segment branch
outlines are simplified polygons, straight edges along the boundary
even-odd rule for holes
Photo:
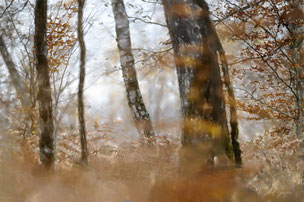
[[[5,63],[9,72],[10,77],[18,95],[23,107],[28,107],[30,106],[30,102],[29,98],[26,93],[25,85],[22,82],[22,80],[18,71],[17,70],[16,66],[12,59],[10,54],[9,53],[5,43],[2,35],[0,35],[0,52]]]
[[[5,13],[10,7],[13,3],[15,1],[13,0],[10,2],[10,3],[4,10],[0,17],[1,19]]]
[[[157,51],[145,49],[143,48],[134,48],[131,50],[137,51],[141,51],[150,52],[156,54],[165,53],[163,52],[168,52],[174,48],[172,47],[170,47],[170,48],[162,50]]]
[[[256,101],[270,109],[287,117],[291,119],[295,120],[297,119],[280,110],[275,108],[268,104],[262,101],[262,100],[255,97],[254,96],[252,92],[251,94],[248,90],[239,88],[235,88],[235,89],[243,91],[247,93],[252,99],[252,100]]]
[[[240,7],[234,3],[231,3],[231,2],[227,0],[227,2],[228,2],[233,5],[239,8],[240,12],[244,12],[242,13],[245,15],[252,20],[255,24],[257,26],[261,28],[268,34],[269,34],[270,37],[274,39],[275,44],[283,55],[283,56],[287,58],[288,61],[292,64],[294,64],[294,60],[293,62],[292,59],[282,50],[280,45],[278,43],[276,38],[268,29],[263,26],[252,17],[252,16],[245,13],[245,10],[244,10]]]
[[[137,21],[136,20],[140,21],[144,23],[156,25],[167,28],[167,25],[162,24],[157,22],[150,21],[146,21],[140,18],[136,17],[128,16],[129,19],[133,19],[133,21]]]
[[[257,5],[261,3],[262,2],[264,2],[264,0],[260,0],[254,3],[250,3],[245,6],[236,8],[232,11],[225,15],[224,17],[220,18],[216,17],[219,19],[217,20],[212,21],[214,22],[214,26],[215,26],[220,23],[229,18],[230,17],[234,16],[233,15],[248,9]]]
[[[21,9],[16,11],[17,12],[15,12],[11,14],[12,16],[15,15],[20,12],[23,11],[23,10],[27,5],[29,2],[29,0],[27,0],[23,5]],[[1,19],[3,17],[5,13],[13,3],[15,1],[13,0],[12,0],[8,6],[7,6],[3,12],[0,17]]]
[[[263,55],[250,44],[245,40],[243,40],[249,47],[257,53],[260,57],[274,73],[279,80],[288,88],[289,88],[292,93],[296,98],[297,99],[299,99],[298,95],[290,85],[284,81],[284,80],[279,74],[270,64],[265,58],[265,56]]]

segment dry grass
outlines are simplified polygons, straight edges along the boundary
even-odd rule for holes
[[[13,146],[17,148],[14,152],[8,150],[1,153],[0,195],[0,201],[15,202],[75,202],[79,201],[83,202],[118,201],[130,200],[133,201],[147,201],[151,187],[158,181],[168,178],[176,172],[178,144],[173,144],[165,138],[160,138],[155,145],[150,146],[142,142],[130,143],[119,148],[107,146],[100,147],[98,151],[92,151],[89,161],[90,166],[85,169],[81,168],[77,162],[78,154],[74,151],[75,147],[67,142],[64,144],[59,141],[57,160],[54,172],[44,172],[38,165],[37,137],[34,136],[25,140],[16,139]],[[74,141],[70,137],[69,137],[70,143]]]
[[[290,202],[302,201],[301,166],[295,154],[295,146],[297,142],[294,139],[268,133],[264,137],[243,146],[245,164],[243,169],[236,170],[230,169],[217,169],[200,173],[190,177],[181,176],[178,170],[178,151],[180,147],[178,141],[167,137],[158,137],[155,145],[148,145],[141,141],[130,143],[116,147],[107,146],[100,144],[92,148],[89,161],[90,166],[85,169],[81,168],[77,162],[78,157],[77,150],[77,136],[68,136],[60,140],[58,144],[55,170],[49,173],[40,169],[38,165],[37,137],[34,136],[25,140],[8,137],[5,147],[1,147],[0,180],[0,201],[11,202],[114,202],[126,201],[139,202],[151,201],[168,202],[200,201],[213,202],[217,201],[221,202],[286,201]]]
[[[259,137],[255,140],[247,143],[243,145],[243,158],[246,163],[247,167],[255,167],[257,171],[250,176],[248,184],[253,189],[261,196],[266,199],[275,197],[288,200],[289,201],[300,201],[304,198],[303,191],[304,162],[302,157],[303,153],[299,147],[300,141],[292,134],[287,134],[279,130],[273,130],[271,131],[265,132],[264,136]]]

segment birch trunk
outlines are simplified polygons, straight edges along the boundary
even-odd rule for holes
[[[120,61],[122,69],[123,78],[126,90],[128,104],[130,108],[138,130],[141,134],[142,132],[145,137],[150,137],[154,136],[154,132],[149,114],[146,109],[139,86],[136,73],[134,59],[132,52],[129,25],[128,17],[125,8],[123,0],[112,0],[112,7],[114,15],[118,47],[120,55]]]

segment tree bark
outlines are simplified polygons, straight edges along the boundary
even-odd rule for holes
[[[11,57],[11,56],[3,39],[3,35],[0,35],[0,52],[5,63],[7,67],[11,80],[12,83],[16,91],[18,99],[20,100],[23,109],[26,112],[24,120],[23,120],[25,125],[24,132],[24,137],[28,136],[32,134],[33,128],[34,119],[32,114],[30,110],[31,110],[32,106],[33,106],[31,102],[30,95],[27,94],[27,88],[26,90],[25,85],[24,78],[23,80],[17,70],[17,68]],[[31,120],[31,125],[30,123],[28,120]]]
[[[224,78],[224,82],[228,92],[228,100],[230,108],[230,125],[231,129],[230,133],[232,146],[234,155],[234,160],[236,167],[240,167],[242,164],[242,160],[241,155],[242,151],[241,151],[239,142],[238,141],[239,131],[238,127],[238,123],[237,106],[233,88],[231,84],[229,72],[228,68],[228,64],[225,53],[223,49],[222,48],[219,52],[221,60],[222,66],[222,70]]]
[[[291,33],[290,33],[293,39],[290,48],[292,52],[292,62],[293,60],[296,75],[296,79],[295,86],[297,94],[297,97],[295,101],[296,103],[297,114],[296,121],[296,135],[298,139],[302,139],[303,135],[303,117],[304,113],[303,110],[304,88],[303,68],[304,62],[303,32],[303,28],[302,24],[296,22],[298,16],[294,16],[289,18],[286,24],[287,28],[288,26]],[[290,6],[292,10],[291,12],[293,13],[304,14],[304,9],[302,1],[295,0],[290,2]]]
[[[133,114],[133,117],[136,123],[137,129],[141,134],[143,130],[143,135],[146,137],[150,137],[154,136],[154,132],[149,114],[146,109],[139,86],[136,73],[134,59],[132,52],[128,17],[125,8],[123,0],[112,0],[112,7],[115,19],[116,31],[118,47],[120,55],[120,61],[122,69],[123,78],[126,89],[128,104]]]
[[[47,0],[36,0],[35,13],[35,34],[34,39],[36,59],[36,64],[38,87],[38,97],[40,120],[40,140],[39,144],[40,152],[40,160],[43,166],[47,168],[51,168],[54,162],[54,158],[53,131],[54,130],[53,123],[52,100],[48,65],[47,52],[46,32],[47,16]]]
[[[209,43],[213,50],[217,51],[219,53],[222,69],[224,83],[226,87],[228,95],[228,101],[230,113],[230,127],[231,129],[230,134],[233,153],[235,165],[236,167],[240,167],[242,164],[241,152],[240,145],[238,141],[239,131],[238,127],[238,123],[237,106],[233,88],[232,86],[230,77],[229,72],[229,68],[224,49],[219,38],[214,26],[210,19],[206,19],[206,24],[209,31],[210,29],[209,39]],[[226,150],[229,150],[230,145],[227,141]]]
[[[82,154],[81,158],[81,162],[84,167],[88,164],[88,155],[87,142],[86,133],[85,116],[85,112],[83,98],[83,91],[85,79],[85,63],[86,49],[84,40],[83,27],[83,9],[85,1],[86,0],[78,0],[78,38],[80,46],[80,72],[79,77],[78,98],[78,110],[79,128],[81,147]]]
[[[214,155],[223,155],[227,149],[227,140],[229,143],[228,131],[223,90],[219,67],[217,60],[216,48],[212,46],[211,40],[214,34],[208,25],[210,21],[208,7],[204,1],[182,0],[163,0],[165,11],[166,19],[174,51],[181,101],[183,119],[182,138],[182,143],[185,150],[181,155],[181,159],[187,161],[181,163],[188,164],[193,164],[194,169],[200,169],[204,166],[212,164]],[[201,163],[188,161],[205,161]]]
[[[18,96],[21,102],[23,108],[27,108],[31,106],[30,98],[29,97],[26,93],[25,85],[24,85],[20,76],[17,70],[16,66],[13,61],[9,53],[5,43],[1,34],[0,37],[0,52],[5,63],[9,72],[10,78],[11,76],[12,83],[16,90]]]

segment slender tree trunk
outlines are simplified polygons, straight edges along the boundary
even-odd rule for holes
[[[290,29],[288,29],[293,40],[292,40],[290,48],[292,54],[292,58],[293,66],[295,73],[295,82],[294,84],[297,95],[295,99],[297,113],[296,122],[296,136],[300,141],[297,147],[297,155],[299,158],[299,162],[303,163],[299,165],[303,165],[304,142],[303,141],[303,117],[304,113],[303,109],[304,95],[304,79],[303,75],[304,73],[303,69],[304,65],[304,57],[303,28],[303,24],[296,22],[300,16],[304,14],[304,5],[302,1],[297,0],[293,0],[287,3],[290,4],[292,16],[286,19],[287,23],[284,25]],[[303,166],[301,171],[302,181],[302,187],[304,184],[304,170]]]
[[[13,61],[10,55],[3,39],[3,37],[4,36],[0,35],[0,52],[5,63],[9,72],[10,78],[11,76],[12,83],[16,90],[18,96],[20,100],[23,107],[23,108],[30,107],[31,104],[29,96],[26,93],[26,91],[25,86],[17,70],[16,66]]]
[[[302,103],[301,99],[304,99],[299,96],[300,94],[301,89],[297,89],[299,98],[297,98],[295,102],[296,102],[297,115],[296,120],[296,136],[298,139],[302,139],[303,133],[303,114],[302,110],[303,112],[302,106],[301,108]]]
[[[88,155],[87,142],[86,133],[85,116],[85,112],[83,98],[83,91],[85,79],[85,59],[86,51],[84,39],[83,28],[83,9],[85,1],[86,0],[78,0],[78,38],[80,46],[80,72],[79,79],[78,100],[78,110],[79,128],[81,147],[82,154],[81,158],[81,162],[85,167],[88,163]]]
[[[133,117],[136,123],[136,126],[141,134],[143,130],[143,135],[146,137],[150,137],[154,136],[154,132],[150,118],[149,114],[146,109],[139,86],[136,73],[134,59],[132,52],[128,17],[125,8],[123,0],[112,0],[112,7],[115,19],[116,31],[118,47],[120,55],[120,61],[122,69],[124,83],[126,88],[126,92],[129,106],[133,114]]]
[[[296,127],[296,134],[297,138],[302,141],[298,144],[297,154],[299,158],[300,157],[299,160],[302,164],[303,165],[303,156],[301,157],[304,153],[303,130],[304,101],[304,69],[303,71],[304,65],[304,38],[303,34],[304,30],[303,23],[301,24],[292,23],[292,34],[294,39],[292,43],[293,59],[293,60],[296,64],[295,68],[298,69],[297,72],[297,90],[298,94],[297,103],[297,107],[298,113]],[[300,11],[303,17],[304,11],[304,6],[303,1],[294,1],[296,0],[292,1],[294,9]],[[302,173],[301,171],[302,179],[302,186],[304,186],[304,168],[302,167]]]
[[[208,19],[210,18],[206,19],[206,23],[207,27],[210,32],[209,37],[209,43],[213,50],[217,51],[219,54],[222,67],[222,68],[224,83],[227,89],[228,95],[228,101],[230,112],[230,125],[231,129],[230,134],[233,153],[235,165],[236,167],[240,167],[242,163],[241,153],[240,145],[238,141],[239,132],[238,127],[238,123],[237,106],[233,88],[232,86],[230,77],[229,72],[229,68],[224,49],[219,38],[214,26],[210,19]],[[230,141],[227,141],[226,147],[226,151],[231,152],[229,151],[230,145]]]
[[[212,164],[214,155],[223,155],[227,146],[228,135],[228,131],[221,77],[218,63],[216,49],[211,45],[212,30],[209,30],[208,24],[210,20],[208,8],[207,4],[203,1],[163,0],[165,11],[166,19],[170,34],[174,51],[181,100],[182,112],[184,118],[182,132],[182,143],[185,150],[181,155],[182,161],[185,160],[184,164],[189,164],[192,170],[200,169],[205,165]],[[199,163],[197,161],[203,161],[204,158],[205,162]],[[198,156],[199,154],[204,156]]]
[[[18,97],[21,103],[22,107],[25,111],[26,112],[24,120],[25,127],[24,132],[24,137],[25,137],[32,134],[33,128],[34,119],[31,112],[30,111],[32,106],[31,102],[30,97],[27,93],[24,82],[17,70],[17,68],[10,55],[7,48],[2,35],[0,35],[0,52],[4,61],[6,65],[13,85],[16,91]],[[30,123],[28,120],[31,120],[31,125]]]
[[[221,60],[222,66],[222,70],[224,78],[224,82],[228,92],[228,100],[230,108],[230,122],[231,132],[230,132],[232,144],[233,151],[234,155],[234,159],[236,167],[240,167],[242,164],[242,160],[241,155],[242,151],[241,151],[239,142],[238,141],[239,132],[238,127],[238,123],[237,106],[233,88],[231,84],[229,72],[228,68],[228,64],[225,53],[223,49],[222,48],[219,52]]]
[[[291,33],[290,33],[293,39],[290,48],[292,52],[292,61],[293,61],[296,74],[295,76],[296,78],[295,85],[297,94],[296,103],[297,114],[296,125],[296,135],[298,139],[302,139],[303,135],[303,114],[304,116],[303,110],[304,88],[303,67],[304,63],[303,30],[303,26],[300,24],[296,22],[297,18],[297,16],[295,16],[288,19],[287,27],[288,26]],[[294,0],[290,2],[290,5],[293,13],[304,13],[304,9],[302,1]]]
[[[40,160],[43,166],[47,168],[51,168],[54,162],[54,158],[53,131],[53,121],[52,102],[50,81],[49,74],[47,55],[46,29],[47,17],[47,0],[36,0],[35,13],[35,34],[34,38],[36,58],[37,62],[36,63],[37,76],[38,86],[38,97],[40,120],[40,142],[39,146],[40,150]]]

